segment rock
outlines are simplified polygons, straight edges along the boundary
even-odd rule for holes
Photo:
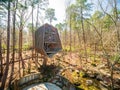
[[[98,68],[101,69],[105,69],[105,64],[101,64],[103,65],[99,65]]]
[[[94,74],[90,74],[89,77],[93,79],[95,78],[95,75]]]
[[[74,84],[75,86],[79,86],[82,85],[78,82],[75,82]]]
[[[70,85],[69,90],[76,90],[74,86]]]
[[[102,86],[107,88],[109,85],[105,83],[103,82],[105,81],[100,81],[100,83]]]
[[[91,73],[93,72],[88,70],[87,73],[89,74],[93,74]]]
[[[103,80],[103,79],[102,75],[99,75],[95,78],[99,81]]]
[[[91,80],[86,80],[86,85],[89,86],[93,84],[93,81]]]
[[[100,86],[99,84],[100,90],[109,90],[107,88],[100,84]]]
[[[60,87],[63,87],[63,83],[57,82],[56,85]]]
[[[76,74],[77,73],[81,72],[79,70],[75,70]]]
[[[67,90],[69,89],[65,86],[61,89],[63,90]]]

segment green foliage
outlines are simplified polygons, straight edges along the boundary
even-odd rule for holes
[[[60,23],[58,24],[56,24],[55,27],[59,30],[63,30],[64,26],[64,24]]]
[[[97,20],[102,18],[103,17],[103,13],[99,11],[94,11],[96,12],[92,15],[92,19]]]
[[[92,7],[93,3],[88,3],[87,0],[76,0],[76,4],[80,11],[80,9],[82,9],[86,11],[90,11]]]
[[[28,9],[28,6],[26,4],[18,3],[17,7],[19,10],[23,10]]]
[[[2,46],[3,49],[6,49],[7,48],[6,44],[3,43]]]
[[[12,2],[14,0],[0,0],[0,2],[8,2],[8,1]]]
[[[86,74],[82,71],[78,72],[74,71],[73,73],[72,71],[72,75],[74,79],[74,81],[73,83],[77,84],[76,83],[80,85],[78,87],[77,85],[77,90],[101,90],[99,88],[98,81],[94,80],[93,79],[93,84],[92,85],[88,85],[87,86],[86,81],[91,79],[87,78],[83,77],[85,78],[82,77]]]
[[[32,31],[32,23],[28,23],[27,28],[28,28],[30,32],[32,32],[36,30],[36,27],[34,26]]]
[[[57,20],[55,16],[55,9],[51,8],[48,8],[45,12],[45,17],[51,24],[53,20]]]
[[[30,44],[26,43],[27,44],[24,44],[22,48],[24,49],[22,50],[28,50],[30,48]]]
[[[120,61],[120,55],[118,54],[114,54],[116,55],[113,55],[109,58],[113,61]]]
[[[70,50],[70,46],[66,45],[68,46],[63,47],[65,46],[61,47],[63,48],[63,51],[69,52]],[[74,48],[76,47],[71,46],[71,51],[73,52],[78,50],[78,47]]]
[[[69,18],[68,18],[67,22],[69,23],[67,24],[71,23],[71,29],[76,30],[80,28],[81,28],[81,20],[85,18],[90,16],[90,13],[89,13],[91,10],[93,4],[92,3],[88,3],[87,0],[76,0],[76,3],[75,4],[71,4],[66,10],[67,14],[67,16],[71,17]],[[70,22],[70,18],[71,18],[71,22]],[[82,18],[81,16],[82,14]]]
[[[105,16],[104,16],[103,20],[104,26],[102,26],[106,29],[111,27],[110,26],[114,23],[113,22],[109,16],[107,15]]]

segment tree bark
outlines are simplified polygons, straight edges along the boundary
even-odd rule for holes
[[[64,43],[64,47],[66,50],[67,42],[67,29],[65,29],[65,36]]]
[[[43,56],[43,67],[46,67],[48,59],[47,56]]]
[[[2,63],[3,65],[2,56],[2,38],[1,40],[2,36],[1,34],[0,36],[0,65],[1,63],[0,70],[1,70],[0,75],[1,77],[3,74],[3,68]]]
[[[9,49],[10,45],[10,6],[11,8],[10,0],[8,0],[8,21],[7,25],[8,23],[7,28],[7,50],[6,63],[5,71],[3,75],[2,82],[0,90],[4,90],[7,78],[9,69],[9,59],[10,47]]]
[[[87,53],[86,44],[86,40],[84,27],[83,18],[83,11],[81,6],[81,22],[83,33],[83,38],[84,46],[85,54],[86,64],[87,62]]]
[[[13,12],[13,38],[12,36],[13,41],[13,45],[12,52],[13,50],[12,57],[12,65],[10,78],[9,83],[10,86],[11,84],[11,82],[13,78],[14,71],[14,67],[15,55],[15,46],[16,42],[15,37],[16,39],[15,35],[16,35],[15,29],[16,15],[16,4],[19,2],[17,1],[19,0],[13,2],[13,8],[15,8],[15,10]]]
[[[36,23],[36,30],[38,27],[38,23],[39,11],[39,3],[37,7],[37,12]]]
[[[73,37],[74,45],[74,50],[76,46],[76,40],[75,29],[74,32],[74,39]]]
[[[71,50],[72,38],[71,26],[71,13],[70,16],[70,52]]]
[[[34,30],[33,17],[34,7],[32,5],[32,60],[33,60],[34,48],[34,40],[35,42],[34,37]]]
[[[114,6],[115,4],[114,9],[115,14],[114,12],[115,16],[115,28],[117,36],[118,42],[118,51],[120,54],[120,34],[117,23],[118,21],[118,17],[119,19],[118,15],[117,4],[116,0],[114,0]]]
[[[20,63],[22,61],[22,68],[23,68],[23,71],[24,71],[24,69],[25,67],[24,67],[24,61],[22,60],[22,38],[23,38],[23,22],[22,22],[23,20],[22,19],[23,19],[23,17],[21,13],[20,30],[19,30],[19,59],[20,61],[19,61],[19,69],[20,69]],[[24,76],[24,72],[23,72],[23,76]],[[20,70],[19,71],[20,72]],[[21,74],[20,75],[21,75]],[[20,77],[21,77],[21,76]]]

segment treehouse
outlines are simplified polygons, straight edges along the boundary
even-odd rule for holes
[[[41,55],[52,56],[60,50],[62,49],[61,43],[57,29],[51,25],[47,24],[45,24],[39,28],[35,31],[35,49],[37,52],[43,54]]]

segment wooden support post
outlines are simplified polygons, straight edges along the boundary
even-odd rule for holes
[[[48,59],[47,56],[43,56],[43,66],[45,67],[47,64]]]

